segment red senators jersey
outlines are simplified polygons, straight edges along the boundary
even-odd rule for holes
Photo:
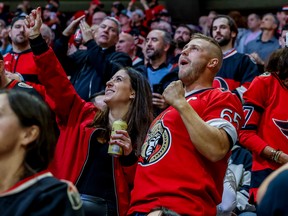
[[[268,145],[275,149],[279,149],[288,155],[288,112],[284,110],[288,107],[288,90],[275,74],[266,73],[256,78],[251,84],[249,88],[244,95],[245,104],[244,105],[245,119],[246,121],[240,133],[240,143],[247,148],[252,151],[253,155],[252,174],[251,187],[257,189],[261,183],[268,175],[267,170],[276,170],[280,165],[270,160],[259,157],[264,148]],[[256,199],[256,190],[252,190],[254,195]]]
[[[216,215],[216,205],[220,203],[223,187],[223,179],[227,166],[228,153],[225,158],[217,162],[212,162],[200,154],[193,144],[180,115],[174,107],[169,107],[156,118],[152,123],[145,141],[143,145],[135,177],[130,209],[127,215],[137,212],[147,213],[153,208],[159,206],[164,206],[182,215]],[[227,91],[223,92],[219,89],[206,89],[195,91],[185,98],[187,101],[204,121],[213,126],[224,129],[230,137],[234,144],[237,139],[237,130],[242,124],[243,116],[242,105],[238,98],[233,94]]]

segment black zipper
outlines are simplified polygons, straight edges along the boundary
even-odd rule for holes
[[[87,154],[86,159],[79,175],[75,183],[75,187],[79,181],[81,177],[83,172],[88,160],[90,151],[90,147],[91,139],[92,135],[96,132],[97,129],[93,131],[90,136],[89,141],[88,150]]]

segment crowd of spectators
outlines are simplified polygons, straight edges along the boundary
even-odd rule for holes
[[[254,13],[244,16],[237,10],[222,15],[214,11],[200,17],[197,24],[185,23],[175,24],[168,10],[156,0],[141,0],[137,6],[133,0],[126,5],[116,0],[108,10],[100,0],[92,0],[85,10],[80,10],[69,16],[61,11],[61,1],[49,0],[34,11],[29,0],[23,0],[13,12],[6,4],[0,2],[0,89],[14,89],[27,92],[46,102],[56,115],[59,136],[54,159],[49,168],[56,178],[68,180],[75,184],[80,193],[86,215],[132,215],[136,216],[157,215],[214,215],[264,215],[262,207],[271,212],[257,198],[258,189],[268,176],[282,165],[288,162],[287,113],[283,111],[288,104],[288,59],[288,6],[281,7],[277,12],[261,14]],[[112,121],[123,118],[128,124],[128,129],[111,138]],[[125,149],[122,157],[114,158],[106,153],[110,143],[116,143]]]

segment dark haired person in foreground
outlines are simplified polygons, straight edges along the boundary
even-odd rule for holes
[[[53,157],[56,141],[55,132],[53,129],[53,123],[51,114],[49,109],[44,102],[26,92],[14,90],[1,90],[0,93],[0,186],[0,208],[1,216],[7,216],[16,215],[20,216],[29,215],[36,215],[40,216],[51,215],[76,216],[80,216],[84,215],[82,208],[82,202],[76,188],[68,181],[63,182],[53,177],[51,173],[47,170],[49,164]]]

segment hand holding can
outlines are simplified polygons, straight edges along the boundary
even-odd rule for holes
[[[116,134],[116,130],[126,130],[127,128],[127,123],[125,121],[121,120],[116,120],[115,122],[114,120],[112,127],[111,136],[115,134]],[[122,147],[116,144],[110,144],[108,148],[108,152],[109,154],[114,156],[115,157],[119,157],[117,156],[123,155],[123,151]]]

